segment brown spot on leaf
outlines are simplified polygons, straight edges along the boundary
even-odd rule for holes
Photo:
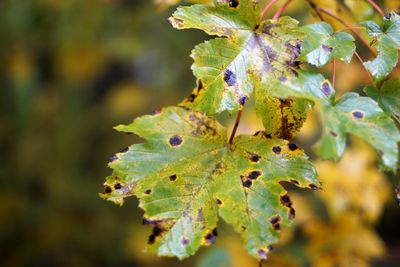
[[[149,193],[150,195],[152,191],[149,189],[147,189],[144,193],[148,195]]]
[[[280,216],[275,216],[277,217],[273,217],[270,219],[270,223],[272,224],[276,224],[279,223],[281,219]]]
[[[177,179],[177,175],[175,173],[173,176],[172,174],[169,178],[170,181],[175,181]]]
[[[283,205],[287,207],[289,207],[293,204],[292,203],[289,196],[286,193],[284,196],[283,194],[280,198],[280,200],[282,204]]]
[[[179,135],[176,135],[172,136],[169,140],[169,144],[174,147],[177,146],[181,145],[183,141],[183,140]]]
[[[222,205],[223,204],[221,200],[217,198],[216,201],[217,205]]]
[[[113,162],[119,159],[117,155],[113,155],[110,159],[110,162]]]
[[[330,133],[333,137],[337,137],[338,135],[336,132],[332,131],[330,131]]]

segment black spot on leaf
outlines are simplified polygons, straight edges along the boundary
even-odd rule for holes
[[[261,174],[261,172],[259,171],[253,171],[249,173],[248,176],[249,179],[254,180],[258,178]]]
[[[126,153],[129,149],[129,147],[127,147],[123,149],[119,152],[122,153]]]
[[[235,8],[239,5],[239,1],[237,0],[229,0],[229,7],[234,8]]]
[[[281,218],[278,216],[274,217],[273,216],[270,220],[271,225],[272,224],[276,224],[280,222]]]
[[[118,160],[118,156],[117,155],[113,155],[110,159],[110,162],[114,162],[114,161]]]
[[[267,247],[269,251],[272,251],[273,249],[273,245],[268,245]]]
[[[252,186],[252,181],[248,180],[244,180],[246,181],[242,181],[244,182],[242,183],[244,187],[249,188]]]
[[[218,235],[217,229],[216,228],[214,229],[205,236],[205,241],[206,245],[210,245],[214,244]]]
[[[384,17],[386,19],[390,19],[391,18],[391,14],[389,13],[387,14],[385,14]]]
[[[310,184],[309,186],[312,190],[316,190],[320,188],[314,184]]]
[[[114,186],[115,189],[118,190],[122,188],[122,187],[120,183],[116,183]]]
[[[224,72],[224,80],[227,84],[229,86],[234,86],[236,83],[236,74],[231,71],[232,70],[226,69]]]
[[[105,186],[104,190],[105,191],[103,192],[108,194],[112,192],[112,188],[109,186]]]
[[[364,113],[360,111],[356,111],[352,112],[353,117],[357,119],[362,119],[364,117]]]
[[[290,182],[296,185],[299,185],[299,182],[296,180],[290,180]]]
[[[298,146],[294,143],[289,143],[288,146],[289,150],[294,151],[298,149]]]
[[[238,102],[239,104],[243,106],[248,98],[247,96],[243,95],[239,97]]]
[[[333,137],[337,137],[337,133],[332,131],[330,131],[330,133]]]
[[[259,249],[257,253],[260,260],[267,260],[267,251],[266,251],[262,249]]]
[[[220,199],[216,199],[217,206],[218,205],[222,205],[223,204],[221,200]]]
[[[331,53],[333,49],[334,48],[324,45],[322,45],[323,50],[328,53]]]
[[[282,195],[280,198],[281,203],[285,206],[287,207],[291,205],[292,205],[292,203],[289,196],[286,194],[287,195]]]
[[[175,181],[177,179],[177,175],[175,173],[173,176],[172,174],[169,178],[170,181]]]
[[[283,76],[279,77],[279,80],[282,82],[286,82],[287,81],[287,77],[286,76]]]
[[[281,153],[282,149],[280,148],[282,147],[276,146],[274,147],[273,147],[272,151],[276,154],[277,154]]]
[[[157,109],[159,110],[156,110],[150,113],[150,115],[154,116],[160,114],[161,113],[161,109]]]
[[[322,90],[325,96],[330,96],[332,94],[332,90],[328,82],[324,82],[322,85]]]
[[[183,237],[181,241],[182,245],[187,246],[189,244],[189,240],[188,240],[184,238]]]
[[[149,189],[147,189],[144,193],[148,195],[149,193],[150,195],[152,191]]]
[[[154,244],[156,237],[154,234],[151,234],[148,239],[148,244],[150,245]]]
[[[170,145],[173,146],[177,146],[181,145],[183,141],[181,137],[179,135],[176,135],[172,136],[169,140]]]
[[[259,155],[255,154],[250,154],[249,159],[250,157],[250,161],[255,162],[259,162],[259,161],[261,157]]]

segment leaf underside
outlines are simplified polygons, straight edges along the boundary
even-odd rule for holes
[[[314,168],[301,149],[285,140],[267,138],[263,131],[254,136],[237,136],[231,146],[227,144],[227,131],[213,119],[201,113],[178,107],[168,107],[157,114],[144,116],[137,119],[130,125],[117,127],[118,130],[136,134],[146,139],[147,143],[133,145],[122,153],[117,154],[109,165],[113,170],[112,176],[108,177],[105,185],[107,190],[100,196],[116,203],[122,204],[125,197],[135,195],[139,198],[140,206],[145,212],[144,223],[154,225],[153,233],[149,238],[148,250],[156,252],[160,255],[184,258],[193,254],[203,245],[210,245],[215,241],[217,234],[216,228],[219,217],[232,226],[242,237],[244,245],[249,253],[260,260],[265,259],[272,245],[278,241],[280,225],[288,225],[295,214],[289,196],[279,182],[288,181],[300,187],[317,188],[319,185]]]

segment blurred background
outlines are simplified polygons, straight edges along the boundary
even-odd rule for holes
[[[0,0],[0,6],[0,266],[192,266],[203,267],[258,266],[257,262],[248,256],[242,248],[238,236],[221,221],[219,241],[212,247],[201,249],[197,256],[183,261],[161,258],[143,252],[151,229],[141,224],[142,213],[133,197],[122,208],[100,199],[97,192],[102,192],[104,179],[111,171],[106,167],[110,157],[116,152],[133,143],[141,141],[136,137],[119,134],[111,128],[116,125],[130,122],[136,117],[164,106],[174,105],[190,93],[196,82],[190,70],[190,51],[198,43],[210,38],[198,30],[176,31],[166,21],[178,0],[15,0]],[[374,154],[368,146],[353,138],[343,160],[338,163],[316,161],[325,189],[317,192],[289,188],[297,210],[298,217],[292,229],[283,229],[283,238],[265,266],[313,266],[320,267],[353,266],[400,266],[400,209],[395,202],[394,189],[399,178],[394,175],[379,173]],[[365,0],[343,1],[313,1],[330,9],[353,22],[369,19],[380,20]],[[360,91],[368,79],[358,62],[354,61],[350,65],[339,64],[337,89],[340,93],[349,90]],[[318,117],[311,112],[309,119],[296,141],[312,155],[311,147],[319,135]],[[294,0],[285,12],[304,22],[318,21],[303,0]],[[262,128],[252,109],[246,111],[240,131],[248,134]],[[385,10],[399,10],[400,0],[378,1]],[[366,59],[371,56],[361,45],[360,54]],[[231,125],[230,116],[225,116],[223,123]],[[324,72],[327,76],[331,73],[328,67]],[[341,26],[331,21],[338,30]]]

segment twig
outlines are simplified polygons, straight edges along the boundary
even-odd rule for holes
[[[236,118],[235,124],[232,131],[231,135],[229,139],[229,144],[231,145],[232,143],[238,128],[243,112],[244,107],[243,106],[241,110],[239,110],[239,111]]]
[[[270,0],[270,2],[265,6],[260,15],[261,18],[263,18],[268,11],[278,0]]]
[[[367,0],[382,16],[383,17],[385,15],[382,9],[372,0]]]
[[[318,7],[317,8],[314,4],[316,12],[322,12],[332,17],[341,23],[348,28],[362,41],[375,57],[378,55],[376,51],[370,45],[361,35],[359,32],[352,28],[355,28],[341,18],[327,9]]]
[[[371,80],[372,85],[375,85],[375,83],[370,73],[366,67],[365,67],[363,59],[361,58],[359,54],[356,51],[354,52],[357,58],[363,67],[363,69],[367,72],[370,82]]]
[[[332,87],[335,88],[336,74],[336,68],[337,64],[336,59],[333,59],[332,64]]]
[[[290,3],[293,0],[287,0],[284,2],[285,3],[281,5],[274,15],[272,19],[274,19],[274,20],[280,17],[286,8]]]

